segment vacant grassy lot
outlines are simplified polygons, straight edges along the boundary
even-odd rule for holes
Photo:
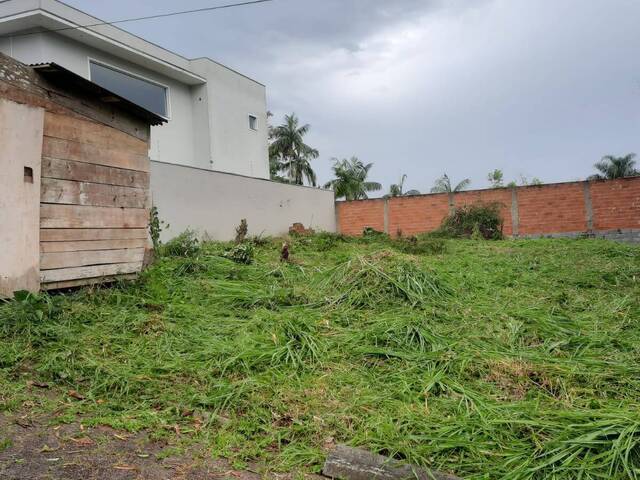
[[[49,415],[52,422],[82,421],[129,430],[147,430],[181,448],[198,443],[238,464],[256,460],[277,471],[317,471],[332,445],[343,442],[471,478],[637,478],[640,474],[640,248],[593,240],[477,241],[447,240],[442,252],[411,255],[383,238],[346,240],[327,235],[292,239],[292,263],[279,263],[280,240],[257,245],[255,263],[243,266],[221,256],[228,245],[209,242],[192,258],[163,257],[135,283],[0,305],[0,407],[10,414],[30,410]],[[28,382],[48,382],[52,387],[36,397]],[[69,389],[78,393],[78,399],[69,398]]]

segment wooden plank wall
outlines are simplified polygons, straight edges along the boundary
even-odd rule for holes
[[[42,289],[53,289],[95,283],[120,276],[130,276],[141,270],[145,251],[148,246],[147,228],[150,208],[148,145],[146,141],[112,127],[73,115],[47,111],[45,115],[43,145],[40,226],[40,264]]]

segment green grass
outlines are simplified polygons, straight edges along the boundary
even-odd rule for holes
[[[194,258],[163,257],[136,282],[0,305],[0,408],[15,412],[30,395],[24,387],[29,378],[50,382],[60,394],[61,400],[43,400],[33,408],[53,412],[64,422],[81,416],[86,424],[106,424],[131,430],[148,429],[158,438],[172,438],[177,424],[183,441],[198,443],[239,465],[256,460],[278,471],[318,471],[331,444],[346,443],[471,478],[554,479],[640,478],[640,248],[595,240],[446,241],[443,253],[409,255],[382,237],[351,241],[323,234],[292,240],[292,264],[279,263],[280,239],[258,245],[252,265],[241,265],[222,257],[228,245],[207,242]],[[86,401],[66,401],[63,394],[71,388],[86,396]]]
[[[0,437],[0,453],[7,449],[11,447],[12,443],[11,440],[7,439],[1,439]]]

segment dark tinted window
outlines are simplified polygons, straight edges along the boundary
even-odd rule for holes
[[[90,66],[91,76],[91,81],[114,93],[115,93],[150,111],[163,116],[167,117],[167,109],[166,88],[156,84],[96,63],[91,62]]]

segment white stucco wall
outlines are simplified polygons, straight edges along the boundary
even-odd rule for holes
[[[193,72],[207,79],[206,92],[207,97],[209,129],[211,133],[210,144],[211,166],[213,170],[235,173],[260,178],[269,178],[268,151],[268,134],[266,112],[266,89],[263,85],[207,58],[191,60]],[[258,118],[258,127],[255,131],[249,128],[249,114]]]
[[[40,210],[40,179],[44,110],[0,99],[0,297],[10,297],[16,290],[26,290],[37,292],[40,286],[39,269],[40,253],[39,248]],[[25,167],[31,168],[32,176],[30,180],[25,176]]]
[[[250,235],[284,235],[295,221],[319,231],[336,231],[334,193],[328,190],[283,184],[271,181],[156,162],[151,162],[151,186],[153,203],[158,209],[160,218],[171,225],[162,235],[164,241],[169,239],[189,228],[217,240],[232,240],[235,235],[235,229],[243,218],[247,219]]]

